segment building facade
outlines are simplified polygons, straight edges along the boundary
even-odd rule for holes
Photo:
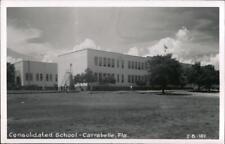
[[[53,87],[57,86],[58,79],[57,64],[55,63],[50,63],[31,61],[20,61],[15,63],[14,62],[16,77],[16,81],[18,81],[18,77],[19,78],[21,82],[21,86],[28,86],[33,85],[38,86],[43,88],[48,87]]]
[[[104,78],[108,77],[112,77],[116,80],[114,85],[119,86],[135,86],[137,81],[147,81],[147,74],[148,76],[147,67],[147,60],[145,57],[141,57],[128,55],[112,52],[103,51],[99,50],[91,49],[88,48],[86,49],[70,52],[63,54],[59,55],[57,60],[58,66],[58,85],[59,87],[64,86],[69,75],[70,73],[73,77],[74,75],[84,73],[87,68],[89,68],[94,74],[97,80],[97,83],[100,83]]]

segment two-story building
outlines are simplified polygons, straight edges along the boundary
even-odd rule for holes
[[[101,82],[104,78],[109,77],[114,77],[115,81],[116,81],[114,85],[119,86],[131,86],[131,85],[135,86],[137,81],[146,81],[147,79],[148,72],[147,71],[147,62],[146,64],[147,59],[144,57],[134,56],[118,53],[99,50],[87,48],[85,49],[79,50],[66,53],[59,55],[57,60],[58,66],[58,85],[59,87],[64,86],[66,81],[65,79],[68,78],[69,74],[72,74],[74,77],[77,73],[78,74],[84,73],[87,68],[89,68],[94,74],[97,80],[97,82]]]

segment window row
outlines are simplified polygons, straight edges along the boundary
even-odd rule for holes
[[[119,82],[124,83],[124,75],[123,74],[119,75],[121,74],[106,73],[95,73],[95,77],[98,82],[102,82],[106,80],[110,83],[116,83],[114,82],[119,83],[121,83]]]
[[[103,82],[107,80],[109,80],[106,82],[119,83],[123,83],[125,82],[124,75],[125,74],[121,74],[105,73],[94,73],[95,75],[96,80],[99,82]],[[128,75],[127,82],[130,83],[135,83],[139,81],[146,82],[148,77],[147,75]]]
[[[36,73],[36,81],[54,81],[54,79],[57,83],[58,79],[58,75],[56,73],[55,78],[53,74],[48,74]],[[33,74],[31,73],[26,73],[25,76],[25,80],[28,81],[33,81]]]
[[[147,63],[134,61],[128,61],[128,69],[133,69],[142,70],[147,69]]]
[[[138,75],[128,75],[128,83],[136,83],[137,81],[141,81],[146,82],[147,80],[147,75],[143,76],[142,74],[142,76]]]
[[[100,57],[95,56],[94,59],[95,66],[111,67],[113,68],[115,67],[120,68],[118,67],[124,68],[124,60],[115,60],[114,58]]]
[[[114,68],[114,67],[121,68],[119,67],[124,68],[124,62],[125,64],[124,60],[119,59],[115,60],[114,58],[101,57],[95,56],[94,59],[95,66],[111,67]],[[133,69],[142,70],[147,69],[147,63],[134,61],[128,61],[128,69]]]

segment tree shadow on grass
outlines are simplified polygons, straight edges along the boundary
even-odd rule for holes
[[[189,96],[193,94],[187,93],[177,93],[169,92],[165,92],[167,93],[162,94],[164,93],[157,93],[157,95],[168,96]]]

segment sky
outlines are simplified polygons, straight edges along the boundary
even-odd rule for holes
[[[58,54],[79,49],[90,48],[139,56],[147,56],[164,55],[168,53],[172,53],[173,57],[181,62],[188,63],[192,63],[200,61],[202,65],[213,64],[218,70],[219,52],[219,8],[213,8],[183,7],[178,8],[174,7],[168,8],[161,7],[161,8],[99,8],[53,8],[36,8],[7,8],[7,61],[12,62],[22,59],[27,59],[48,62],[55,62]]]

